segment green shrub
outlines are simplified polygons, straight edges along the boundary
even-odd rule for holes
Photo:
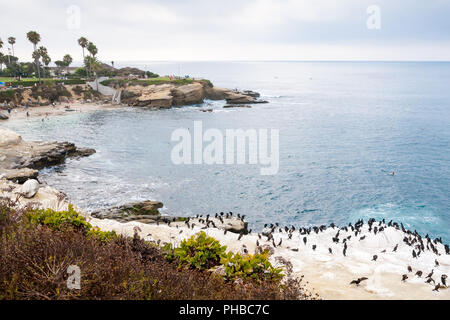
[[[63,84],[67,85],[86,84],[86,80],[78,79],[70,79],[66,80],[45,80],[41,82],[45,82],[50,81],[56,84],[60,84],[65,83]],[[38,80],[34,81],[13,81],[7,82],[7,85],[11,85],[13,87],[23,86],[24,87],[33,87],[36,85],[34,84],[39,84]]]
[[[182,241],[180,247],[174,249],[174,256],[177,257],[181,263],[187,264],[191,267],[201,270],[209,269],[220,264],[221,258],[225,251],[227,246],[221,246],[218,240],[211,237],[207,236],[205,232],[200,232],[200,233]]]
[[[74,210],[72,205],[69,205],[67,211],[55,211],[50,209],[42,210],[34,210],[27,213],[27,217],[30,222],[34,224],[46,225],[53,230],[57,230],[60,231],[70,229],[85,231],[87,238],[95,239],[105,243],[119,237],[115,231],[101,231],[98,227],[94,227],[89,223],[80,215]]]
[[[111,241],[118,237],[117,233],[114,231],[103,231],[97,227],[94,227],[88,231],[87,236],[88,238],[92,238],[100,241],[104,243]]]
[[[84,230],[88,231],[92,229],[92,226],[81,216],[74,210],[72,205],[69,205],[67,211],[60,211],[60,212],[49,209],[44,210],[40,209],[31,211],[27,213],[27,219],[34,224],[38,224],[45,225],[49,227],[54,230],[62,230],[67,228],[71,228]]]
[[[190,79],[181,79],[171,80],[168,78],[156,78],[152,79],[140,80],[116,79],[109,79],[102,82],[101,83],[102,85],[107,86],[113,86],[118,85],[121,87],[125,87],[126,84],[139,85],[145,86],[152,85],[172,84],[177,85],[183,85],[190,84],[194,83],[194,80]]]
[[[146,74],[148,78],[158,78],[159,76],[158,74],[148,71],[147,70]]]
[[[230,252],[223,256],[220,263],[225,266],[225,279],[231,281],[238,279],[236,278],[245,279],[251,279],[259,281],[264,281],[268,280],[278,282],[283,278],[282,269],[273,267],[268,258],[268,253],[266,252],[259,254],[252,255],[248,254],[243,256],[238,253],[234,254]]]
[[[15,90],[7,90],[3,91],[0,91],[0,103],[4,103],[2,102],[7,101],[9,102],[13,100],[15,95]]]

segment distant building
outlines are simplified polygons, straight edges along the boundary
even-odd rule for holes
[[[60,72],[60,74],[64,76],[64,75],[73,74],[77,68],[78,67],[61,67],[63,68],[55,67],[49,67],[50,75],[53,77],[57,76],[57,73]]]

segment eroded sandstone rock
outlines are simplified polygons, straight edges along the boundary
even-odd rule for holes
[[[16,133],[7,129],[0,129],[0,176],[10,180],[22,183],[31,178],[36,178],[38,174],[38,170],[48,167],[64,163],[67,158],[77,157],[83,157],[91,155],[96,152],[94,149],[84,148],[77,148],[73,143],[65,142],[31,142],[25,141]]]

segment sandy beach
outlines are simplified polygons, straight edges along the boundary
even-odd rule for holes
[[[19,120],[40,118],[44,120],[49,117],[69,115],[69,114],[76,113],[91,112],[101,110],[110,110],[124,108],[127,106],[114,104],[88,103],[82,103],[76,102],[74,103],[59,103],[54,106],[44,106],[24,108],[16,108],[12,109],[10,115],[6,110],[0,111],[2,114],[9,116],[9,120],[4,120],[5,122]],[[66,106],[70,106],[70,108],[66,108]]]

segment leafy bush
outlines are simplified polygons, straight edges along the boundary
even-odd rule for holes
[[[97,227],[93,227],[88,231],[87,236],[88,238],[92,238],[100,241],[104,243],[111,241],[118,237],[117,233],[114,231],[103,231],[101,230]]]
[[[35,224],[45,225],[49,227],[54,230],[62,230],[66,228],[72,228],[89,231],[93,228],[87,221],[74,210],[72,205],[69,205],[67,211],[63,211],[59,212],[49,209],[43,210],[34,210],[27,212],[27,217],[29,221]]]
[[[245,255],[235,254],[231,252],[226,253],[226,246],[222,246],[217,240],[211,237],[207,236],[205,232],[199,232],[196,236],[183,240],[178,248],[172,249],[171,245],[167,245],[163,248],[166,252],[166,259],[172,261],[178,258],[179,262],[186,264],[193,268],[200,270],[206,270],[219,265],[223,265],[225,269],[224,279],[228,281],[233,281],[239,278],[246,280],[248,279],[260,281],[271,281],[278,282],[283,278],[282,269],[273,267],[268,258],[268,253],[266,252],[260,254],[250,255]]]
[[[7,90],[3,91],[0,91],[0,103],[3,103],[3,101],[7,101],[9,102],[13,100],[15,95],[15,90]]]
[[[148,71],[145,73],[148,78],[158,78],[159,76],[158,74]]]
[[[119,236],[105,243],[95,237],[86,236],[85,231],[75,228],[63,228],[68,223],[85,226],[85,222],[76,215],[73,208],[61,213],[43,210],[32,220],[40,224],[30,223],[29,216],[37,213],[29,208],[13,210],[11,204],[0,202],[0,300],[7,299],[53,300],[60,299],[116,299],[139,300],[147,299],[154,300],[201,300],[205,299],[224,300],[266,300],[307,298],[302,292],[299,281],[280,285],[273,282],[259,283],[251,281],[243,285],[225,281],[219,278],[211,277],[209,273],[186,269],[180,272],[175,263],[168,263],[161,249],[136,237],[132,239]],[[81,270],[81,290],[70,290],[67,286],[67,268],[71,265],[77,265]],[[91,229],[95,233],[99,230]]]
[[[179,79],[171,80],[168,78],[154,78],[156,79],[139,80],[117,79],[111,79],[105,80],[100,84],[107,86],[113,86],[117,85],[121,87],[125,87],[128,84],[140,85],[144,86],[153,85],[172,84],[177,85],[183,85],[190,84],[194,83],[194,80],[190,79]]]
[[[185,263],[196,269],[201,270],[209,269],[220,264],[221,257],[225,253],[226,247],[220,245],[220,242],[211,237],[207,236],[205,232],[201,232],[196,235],[182,241],[179,247],[174,250],[174,255],[178,258],[181,263]]]
[[[268,280],[277,282],[283,278],[282,269],[273,267],[268,258],[268,253],[266,252],[261,254],[249,255],[245,255],[243,256],[238,253],[234,254],[230,252],[221,258],[221,263],[225,268],[225,278],[230,281],[235,280],[238,278],[245,279],[251,279],[259,281],[263,281]]]
[[[43,82],[47,81],[51,81],[55,84],[60,84],[65,83],[63,84],[67,85],[86,84],[86,80],[78,79],[70,79],[66,80],[44,80]],[[7,85],[11,85],[13,87],[23,86],[24,87],[33,87],[37,84],[39,84],[38,80],[34,81],[15,81],[7,82]]]

